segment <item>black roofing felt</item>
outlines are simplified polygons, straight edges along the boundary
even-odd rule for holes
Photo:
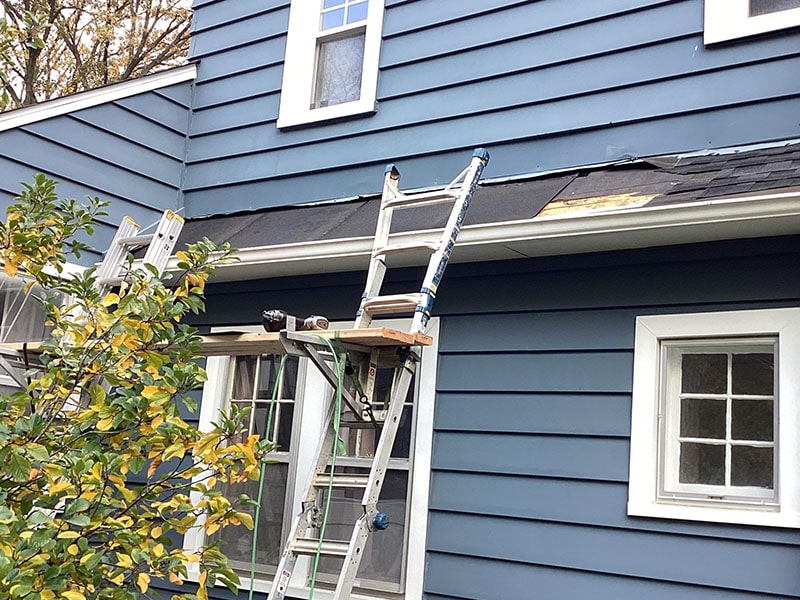
[[[765,148],[682,157],[668,156],[604,167],[584,169],[512,182],[483,184],[475,193],[464,225],[514,221],[534,218],[549,202],[613,196],[653,196],[644,206],[657,206],[696,202],[713,198],[800,186],[800,143]],[[380,199],[376,197],[321,205],[289,207],[187,220],[181,240],[194,240],[204,236],[217,242],[229,241],[237,249],[374,235]],[[432,229],[443,225],[446,218],[441,206],[395,212],[392,232]]]

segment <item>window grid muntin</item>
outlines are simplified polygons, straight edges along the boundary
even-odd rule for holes
[[[267,421],[272,397],[274,380],[282,355],[250,355],[233,357],[230,363],[226,397],[228,407],[233,404],[250,407],[247,419],[247,436],[256,432],[256,420],[258,411],[264,411],[264,427]],[[277,440],[280,424],[280,415],[284,404],[293,406],[293,416],[298,416],[298,411],[294,410],[299,390],[301,371],[298,358],[289,356],[281,376],[271,426],[270,439]],[[299,419],[294,419],[289,429],[289,437],[286,451],[275,450],[267,455],[270,462],[286,466],[284,486],[281,532],[278,547],[279,554],[288,535],[292,517],[289,502],[293,494],[293,466],[291,438],[295,436],[296,427]],[[273,576],[278,565],[276,560],[275,564],[257,562],[254,569],[258,573]],[[294,372],[294,397],[287,397],[285,393],[287,372]],[[238,561],[231,559],[230,564],[233,568],[245,572],[250,570],[250,561]],[[247,382],[237,378],[241,370],[248,362],[252,362],[254,367],[247,375]],[[236,388],[243,384],[249,388],[249,394],[236,397]],[[261,381],[264,374],[264,366],[267,360],[272,368],[265,383]],[[257,496],[251,495],[251,499],[255,500]],[[265,480],[265,486],[270,484]]]
[[[745,338],[660,339],[660,381],[658,466],[658,498],[662,501],[710,500],[735,503],[777,504],[778,500],[778,382],[778,341],[776,336]],[[725,461],[725,486],[679,482],[681,442],[698,442],[726,446]],[[728,354],[726,394],[692,394],[681,392],[680,360],[683,354]],[[726,439],[684,437],[679,435],[681,402],[682,397],[720,398],[726,400]],[[737,399],[773,399],[773,439],[770,443],[759,440],[731,440],[732,400]],[[760,353],[769,352],[773,357],[773,396],[732,394],[732,358],[734,354]],[[772,489],[752,486],[729,486],[731,470],[731,450],[733,446],[746,447],[773,447]]]
[[[319,25],[319,31],[327,33],[333,31],[345,29],[360,25],[366,22],[369,9],[369,4],[368,0],[322,0],[321,7]],[[342,11],[341,24],[326,27],[325,23],[326,17],[336,13]],[[357,13],[361,10],[362,6],[366,8],[363,17],[359,17]],[[351,21],[351,11],[356,13],[355,20]]]

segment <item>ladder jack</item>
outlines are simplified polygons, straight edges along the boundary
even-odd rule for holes
[[[368,475],[355,475],[330,471],[331,460],[336,452],[335,403],[329,408],[326,429],[318,445],[315,466],[307,482],[300,513],[294,518],[269,595],[269,600],[282,600],[287,592],[294,567],[300,556],[336,557],[342,562],[332,599],[345,600],[350,597],[367,540],[373,531],[387,528],[387,516],[378,510],[377,505],[404,405],[420,357],[411,346],[398,344],[378,347],[347,343],[340,343],[352,365],[356,366],[349,388],[341,390],[343,404],[340,419],[349,428],[380,427],[380,434]],[[443,190],[431,192],[403,193],[398,188],[400,174],[392,164],[386,168],[376,232],[365,288],[355,320],[354,329],[367,329],[376,315],[413,315],[408,334],[422,334],[428,322],[438,287],[454,246],[472,197],[489,156],[484,149],[476,149],[467,167]],[[451,202],[449,217],[438,239],[417,244],[390,244],[393,211]],[[330,488],[363,491],[362,513],[355,523],[349,539],[333,540],[322,537],[322,498]],[[430,260],[419,291],[405,294],[381,295],[389,255],[422,250],[430,251]],[[285,353],[307,357],[335,389],[339,376],[331,366],[328,342],[313,334],[301,333],[289,327],[279,333]],[[394,372],[386,410],[377,410],[372,400],[378,368],[390,368]]]

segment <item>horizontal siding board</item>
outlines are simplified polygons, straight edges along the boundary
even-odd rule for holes
[[[481,556],[527,563],[645,578],[660,581],[670,581],[760,593],[800,595],[800,571],[797,567],[797,555],[777,545],[710,538],[692,538],[677,535],[613,530],[601,528],[435,512],[430,513],[428,543],[429,550],[469,556]]]
[[[261,68],[257,71],[246,73],[204,83],[198,83],[196,87],[195,110],[200,110],[212,106],[234,103],[243,99],[263,95],[280,90],[282,71],[282,65]],[[230,134],[226,134],[222,139],[212,140],[219,144],[236,143]],[[219,156],[224,155],[224,148],[219,148]],[[199,150],[192,148],[193,154],[199,154]],[[251,114],[249,116],[254,119],[261,115]],[[236,107],[228,106],[227,111]],[[201,157],[206,155],[200,152]],[[196,141],[194,145],[200,142]],[[230,142],[226,141],[230,138]]]
[[[216,27],[211,30],[198,32],[193,35],[189,56],[190,59],[201,59],[206,56],[280,35],[285,35],[288,25],[288,3],[286,9],[266,12],[228,24]]]
[[[160,153],[176,160],[182,160],[185,146],[185,137],[150,120],[132,118],[129,112],[112,103],[105,103],[92,108],[71,114],[71,118],[103,130],[114,136],[134,143],[152,148]]]
[[[222,52],[207,56],[198,65],[198,81],[203,83],[220,78],[227,78],[240,73],[253,71],[276,64],[282,63],[286,42],[285,37],[278,37],[257,42]]]
[[[191,105],[192,93],[192,81],[188,81],[186,82],[158,89],[153,92],[157,95],[161,96],[188,109]]]
[[[575,130],[603,127],[610,122],[623,123],[650,119],[654,114],[665,115],[712,109],[727,105],[754,102],[760,98],[800,97],[796,84],[785,73],[800,70],[800,56],[762,65],[748,65],[725,72],[707,73],[679,80],[668,80],[532,105],[517,105],[503,109],[503,119],[498,120],[495,113],[479,113],[479,107],[486,104],[485,97],[489,90],[463,95],[464,101],[475,103],[470,112],[463,111],[464,106],[451,110],[447,99],[461,105],[451,90],[442,101],[432,98],[428,107],[425,98],[416,98],[415,103],[430,121],[399,127],[408,121],[408,111],[400,110],[386,123],[382,117],[380,123],[395,128],[390,136],[384,131],[374,131],[342,140],[317,140],[313,154],[303,151],[275,152],[288,143],[311,142],[308,138],[320,134],[313,128],[291,136],[279,135],[272,124],[261,125],[249,130],[239,130],[207,138],[204,145],[193,144],[190,161],[206,161],[216,158],[215,164],[189,169],[188,187],[201,187],[210,183],[233,183],[241,179],[255,153],[268,172],[284,175],[341,167],[341,155],[334,148],[344,152],[350,164],[368,162],[378,156],[390,160],[392,156],[445,151],[454,146],[481,146],[521,137],[548,136]],[[198,99],[201,105],[221,99],[214,96],[208,100],[198,87]],[[381,112],[393,113],[388,102]]]
[[[30,165],[32,170],[48,173],[58,180],[66,179],[89,186],[102,196],[106,193],[135,202],[141,202],[147,205],[174,209],[177,192],[176,186],[159,182],[143,177],[133,170],[112,165],[104,160],[92,157],[77,151],[50,143],[45,140],[29,135],[20,129],[4,131],[0,140],[4,146],[8,144],[14,148],[14,160]]]
[[[497,314],[455,316],[447,319],[441,326],[439,349],[443,352],[510,351],[563,350],[607,350],[632,349],[634,341],[634,327],[635,317],[642,312],[635,310],[599,310],[595,311],[558,311],[543,313]],[[443,287],[443,294],[449,285]]]
[[[736,258],[692,261],[684,259],[659,265],[657,270],[651,265],[623,265],[561,271],[525,271],[526,262],[506,263],[513,271],[506,276],[479,274],[469,277],[470,267],[449,266],[447,283],[437,295],[436,312],[441,315],[454,312],[479,314],[487,311],[487,293],[491,291],[491,309],[495,312],[523,310],[555,310],[600,308],[663,307],[662,312],[669,312],[672,305],[683,305],[682,311],[693,305],[700,311],[703,305],[713,305],[724,301],[725,306],[736,308],[736,303],[800,298],[800,281],[796,276],[796,267],[785,260],[773,260],[764,256],[749,256]],[[735,271],[739,277],[731,278],[729,270]],[[549,261],[541,261],[539,265],[548,265]],[[800,255],[793,252],[793,256],[800,260]]]
[[[384,37],[391,37],[409,31],[426,28],[435,27],[440,24],[455,20],[462,20],[470,15],[475,15],[504,9],[530,0],[462,0],[457,3],[439,2],[429,3],[425,11],[421,11],[418,4],[411,2],[385,2],[386,9],[384,32]]]
[[[199,109],[193,114],[191,128],[193,134],[200,135],[211,132],[217,132],[235,128],[252,126],[256,122],[271,119],[273,115],[277,113],[279,102],[279,93],[272,93],[267,95],[236,101],[232,103],[203,110]],[[197,138],[194,143],[203,144],[202,138]]]
[[[609,481],[627,481],[628,469],[628,441],[623,439],[549,435],[437,432],[434,437],[432,464],[433,470],[448,470],[481,473],[510,474]]]
[[[602,352],[536,353],[440,355],[437,387],[439,391],[581,392],[630,393],[632,382],[633,351]]]
[[[439,54],[453,53],[475,47],[495,44],[501,41],[580,23],[609,17],[615,13],[649,7],[653,4],[653,0],[607,0],[601,3],[558,3],[557,10],[552,1],[541,1],[522,3],[503,10],[490,12],[471,18],[453,20],[430,31],[426,29],[403,35],[407,49],[398,49],[396,55],[389,47],[383,54],[383,60],[389,64],[402,60],[417,60]],[[694,7],[696,23],[702,23],[702,5],[694,0],[670,3],[677,7],[682,4],[688,4]],[[420,19],[427,19],[427,11],[416,10]],[[391,10],[387,19],[387,27],[391,28]]]
[[[165,97],[153,94],[132,96],[115,101],[118,105],[139,116],[157,123],[161,126],[168,128],[181,135],[185,136],[188,128],[189,113],[186,107]]]
[[[262,13],[289,6],[289,0],[236,0],[234,1],[220,2],[207,5],[200,10],[195,10],[192,25],[194,33],[207,30],[212,30],[226,24],[251,17],[256,14]]]
[[[615,600],[674,600],[678,598],[697,600],[786,600],[797,596],[790,596],[742,592],[717,588],[687,585],[639,578],[613,576],[599,573],[524,564],[514,562],[488,559],[475,556],[457,556],[436,552],[428,553],[424,600],[468,599],[473,600],[529,600],[533,598],[541,600],[587,599],[591,598]]]
[[[152,179],[177,188],[180,182],[181,168],[180,159],[170,159],[154,149],[110,135],[106,132],[67,117],[42,121],[27,126],[23,129],[45,140],[45,144],[56,144],[128,170],[143,174]]]
[[[440,431],[471,431],[513,433],[532,433],[625,436],[630,434],[630,396],[621,394],[520,394],[466,393],[440,392],[436,398],[435,428]]]
[[[558,136],[521,139],[488,145],[492,158],[484,173],[487,178],[544,171],[574,166],[682,151],[721,147],[744,143],[759,143],[769,139],[783,139],[791,132],[800,137],[800,124],[797,119],[797,98],[780,100],[626,124],[613,124],[597,129],[570,133]],[[272,178],[270,170],[253,167],[235,183],[209,183],[201,188],[188,185],[186,190],[187,217],[293,204],[300,198],[307,202],[381,193],[383,166],[388,162],[397,162],[403,174],[402,187],[407,188],[446,184],[463,165],[465,153],[471,152],[473,146],[454,146],[443,153],[402,155],[400,146],[388,156],[374,155],[374,161],[355,166],[340,160],[337,167],[279,179]],[[339,157],[347,156],[347,146],[341,145]],[[207,163],[189,169],[209,169]],[[427,135],[423,127],[417,134]],[[263,187],[268,181],[269,193]]]
[[[666,519],[629,518],[626,513],[628,487],[625,482],[606,482],[512,475],[506,475],[445,471],[436,471],[432,474],[429,506],[431,510],[532,520],[686,535],[690,537],[708,537],[724,539],[763,542],[792,546],[787,551],[800,552],[800,532],[789,529],[733,526],[713,523],[700,523]]]
[[[628,74],[615,71],[601,71],[600,67],[620,68],[625,64],[633,65],[641,79],[655,79],[659,73],[673,76],[700,70],[708,63],[724,63],[720,55],[698,54],[698,58],[681,53],[687,45],[696,48],[699,39],[696,35],[686,36],[681,25],[666,21],[647,28],[638,27],[626,28],[617,36],[615,24],[608,24],[608,36],[615,35],[598,47],[598,40],[581,28],[570,29],[512,41],[504,44],[394,67],[384,67],[378,94],[383,100],[450,87],[459,88],[471,82],[496,81],[496,87],[510,82],[513,73],[529,73],[535,85],[526,89],[529,94],[546,95],[538,89],[540,85],[571,87],[581,86],[581,89],[603,89],[621,79],[634,80]],[[592,71],[593,67],[597,67],[588,81],[573,81],[561,76],[561,69]],[[510,89],[493,100],[497,104],[511,104],[511,93],[515,91]],[[645,63],[646,56],[655,52],[664,52],[656,64]]]

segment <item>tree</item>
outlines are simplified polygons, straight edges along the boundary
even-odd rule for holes
[[[73,302],[61,306],[50,293],[39,298],[53,327],[51,336],[40,345],[42,367],[29,370],[27,388],[0,398],[0,598],[32,600],[132,600],[142,597],[156,576],[181,584],[189,563],[199,563],[199,590],[173,597],[204,600],[207,586],[219,580],[233,589],[238,579],[214,543],[197,551],[186,551],[171,542],[196,526],[210,534],[229,524],[252,527],[252,517],[236,509],[218,490],[221,484],[256,479],[269,442],[241,434],[242,414],[223,414],[212,431],[202,432],[182,419],[178,403],[195,408],[187,392],[198,387],[206,376],[196,360],[199,340],[196,330],[182,322],[185,315],[203,310],[203,288],[216,263],[230,259],[230,249],[203,240],[177,253],[182,273],[167,285],[150,270],[130,270],[120,290],[102,295],[95,290],[93,269],[77,276],[62,278],[66,251],[79,252],[84,246],[72,238],[77,232],[91,232],[93,219],[103,207],[96,199],[85,205],[57,199],[54,183],[39,174],[8,210],[5,223],[0,223],[0,258],[9,277],[25,275],[49,291],[68,295]]]
[[[0,65],[0,91],[6,98],[6,105],[14,108],[144,75],[164,67],[174,66],[185,61],[189,46],[190,13],[185,0],[0,0],[0,15],[6,22],[6,36],[0,30],[0,55],[6,37],[5,66]]]

